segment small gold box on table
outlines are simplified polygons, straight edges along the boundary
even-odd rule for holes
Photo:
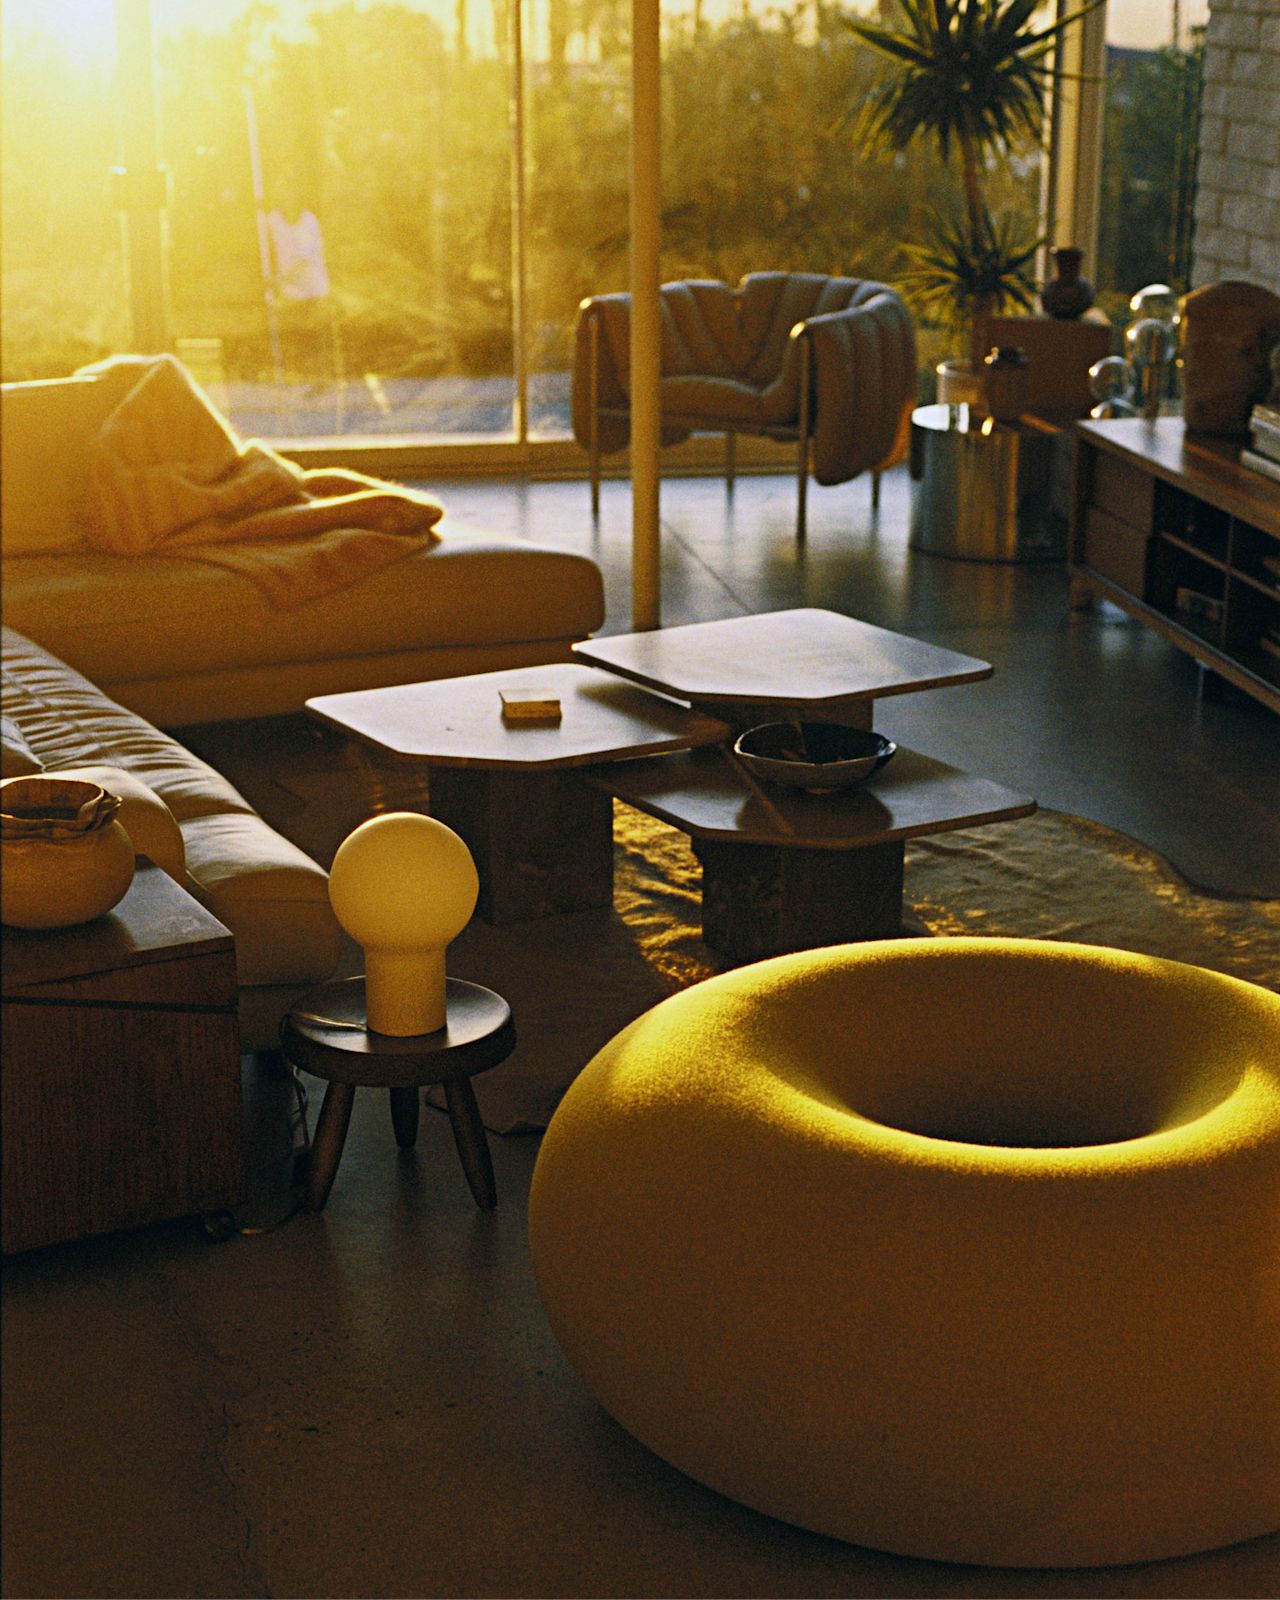
[[[559,698],[538,690],[517,687],[499,691],[502,705],[501,715],[504,723],[559,723],[562,717],[561,702]]]

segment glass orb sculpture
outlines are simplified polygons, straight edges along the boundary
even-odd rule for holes
[[[1177,322],[1180,314],[1179,297],[1170,286],[1157,282],[1139,290],[1130,298],[1129,309],[1136,320],[1151,318],[1167,322]]]
[[[1166,375],[1177,349],[1178,337],[1173,325],[1150,316],[1131,324],[1125,334],[1126,350],[1138,370],[1142,414],[1152,420],[1158,415],[1161,398],[1166,386]]]
[[[1176,349],[1176,335],[1169,323],[1154,317],[1146,317],[1135,322],[1126,329],[1125,342],[1130,359],[1141,367],[1156,367],[1166,365],[1172,358]]]
[[[1108,356],[1094,363],[1089,369],[1090,390],[1098,403],[1089,411],[1092,418],[1103,418],[1135,415],[1135,408],[1130,399],[1136,380],[1134,369],[1128,361],[1118,356]]]
[[[464,840],[438,820],[416,813],[400,812],[375,817],[357,827],[340,845],[330,870],[329,893],[334,913],[344,930],[364,949],[366,961],[366,1022],[371,1031],[394,1036],[413,1036],[437,1031],[446,1024],[444,950],[468,922],[478,899],[479,881],[474,862]]]

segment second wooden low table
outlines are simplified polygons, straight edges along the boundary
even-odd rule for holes
[[[583,641],[573,647],[577,657],[725,719],[739,730],[786,714],[871,727],[875,699],[972,682],[990,677],[994,668],[986,662],[822,608],[798,608]]]
[[[5,1253],[193,1214],[205,1214],[210,1231],[223,1236],[229,1212],[243,1197],[246,1173],[234,946],[230,932],[157,866],[140,859],[130,890],[113,910],[90,922],[62,929],[4,929],[0,945],[3,986],[2,1027],[3,1245]]]
[[[898,935],[902,930],[904,843],[909,838],[1027,816],[1036,810],[1035,800],[903,747],[864,788],[816,796],[763,787],[750,778],[728,750],[721,748],[599,768],[590,779],[609,794],[688,833],[703,870],[702,911],[704,940],[721,957],[735,964],[834,943]]]

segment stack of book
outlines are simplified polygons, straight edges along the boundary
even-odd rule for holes
[[[1254,405],[1250,419],[1250,445],[1242,450],[1240,459],[1241,465],[1280,482],[1280,402],[1273,401]]]

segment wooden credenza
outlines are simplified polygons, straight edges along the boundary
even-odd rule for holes
[[[223,1211],[243,1199],[245,1160],[233,942],[228,930],[158,868],[140,859],[132,887],[111,914],[62,931],[3,929],[3,1249],[5,1253],[176,1217]]]
[[[1180,417],[1148,420],[1135,417],[1077,423],[1070,560],[1074,601],[1099,594],[1147,624],[1220,677],[1280,713],[1280,484],[1239,465],[1239,445],[1187,435]]]

